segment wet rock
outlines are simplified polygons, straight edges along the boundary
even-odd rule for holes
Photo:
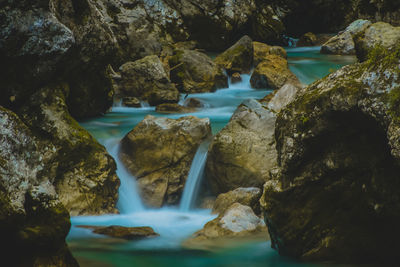
[[[214,194],[224,193],[239,187],[262,187],[269,177],[269,172],[276,164],[276,153],[274,141],[275,114],[263,106],[256,100],[247,100],[239,106],[233,115],[230,121],[214,138],[210,145],[205,172],[206,177]]]
[[[253,42],[254,53],[253,58],[254,56],[254,66],[256,66],[261,62],[264,60],[268,59],[269,54],[270,55],[275,55],[280,56],[284,58],[287,58],[287,54],[284,48],[277,46],[270,46],[266,44],[259,42]]]
[[[213,245],[213,247],[218,240],[229,238],[231,240],[235,238],[250,238],[261,234],[265,236],[267,229],[263,220],[256,216],[250,207],[238,203],[234,203],[222,214],[215,219],[209,222],[200,230],[192,235],[192,237],[185,242],[185,246],[192,247],[201,247]]]
[[[224,68],[228,73],[228,74],[232,74],[236,72],[243,73],[249,73],[252,67],[253,61],[253,44],[251,38],[246,35],[242,37],[242,38],[229,48],[221,54],[215,58],[215,63],[220,66]]]
[[[261,196],[262,192],[260,188],[252,187],[248,188],[238,188],[229,192],[218,195],[217,199],[216,199],[211,212],[218,214],[223,214],[231,205],[235,203],[239,203],[245,206],[251,207],[253,211],[257,214],[261,213],[260,212],[259,200]]]
[[[122,161],[129,171],[137,178],[142,198],[147,205],[154,207],[160,207],[164,204],[172,205],[178,203],[193,159],[199,145],[205,140],[211,136],[210,119],[199,119],[193,116],[183,117],[179,119],[157,118],[149,115],[122,139],[120,155]]]
[[[290,70],[288,66],[287,60],[279,56],[275,55],[268,55],[264,60],[259,63],[253,72],[250,81],[252,88],[260,89],[263,88],[278,89],[286,83],[298,83],[298,79]]]
[[[279,112],[291,102],[295,99],[297,95],[301,92],[303,88],[302,87],[299,83],[286,83],[286,84],[282,86],[279,90],[275,91],[274,90],[273,96],[269,101],[265,101],[267,102],[267,107],[272,110],[276,112]]]
[[[236,72],[237,73],[233,73],[231,77],[231,82],[232,84],[241,82],[242,81],[242,77],[241,77],[240,73]]]
[[[193,108],[200,108],[204,107],[204,103],[200,100],[196,98],[189,98],[185,100],[183,105],[186,107]]]
[[[54,187],[61,202],[73,216],[79,215],[112,213],[116,212],[116,204],[118,197],[119,180],[115,173],[116,167],[114,160],[98,142],[69,115],[65,95],[68,91],[68,85],[57,86],[44,88],[31,97],[29,104],[20,110],[21,118],[28,126],[40,136],[45,136],[45,142],[52,144],[52,150],[46,153],[53,156],[52,162],[44,168],[53,170],[54,177],[50,180]]]
[[[78,266],[64,242],[70,228],[69,213],[58,200],[53,183],[55,176],[55,169],[50,167],[53,163],[54,146],[35,137],[34,133],[24,124],[16,114],[0,106],[0,233],[8,245],[2,247],[2,261],[6,263],[11,262],[18,266],[32,266],[36,264],[47,267],[46,262],[52,262],[60,266]],[[24,257],[14,257],[22,248],[24,252]]]
[[[187,107],[174,103],[163,103],[165,104],[161,104],[156,107],[156,112],[163,113],[191,113],[196,111],[198,109],[194,108]]]
[[[228,88],[228,78],[221,67],[214,63],[212,59],[205,54],[194,50],[175,50],[174,55],[169,58],[169,62],[171,79],[177,86],[180,92],[188,93],[211,92],[219,88]]]
[[[306,32],[308,33],[303,34],[299,39],[296,45],[298,47],[315,46],[317,43],[317,37],[314,33],[310,32]]]
[[[371,23],[370,21],[366,20],[359,19],[351,23],[346,29],[330,39],[322,45],[321,49],[321,53],[328,54],[351,55],[355,55],[355,47],[353,37],[366,29]]]
[[[120,67],[121,77],[118,85],[121,95],[126,96],[135,97],[145,101],[148,101],[150,105],[154,106],[163,103],[176,103],[179,99],[179,93],[175,86],[170,81],[161,61],[157,56],[153,55],[154,56],[148,56],[136,61],[126,63]]]
[[[132,107],[141,107],[141,103],[139,99],[135,97],[123,97],[122,100],[122,104],[123,106]]]
[[[377,47],[367,62],[347,66],[312,84],[279,114],[276,123],[276,144],[279,168],[271,180],[266,183],[261,201],[273,246],[283,255],[287,255],[304,260],[346,262],[395,262],[399,260],[397,252],[400,233],[397,226],[400,221],[399,166],[400,155],[399,116],[399,49],[392,52]]]
[[[357,57],[360,61],[364,61],[367,59],[368,55],[377,45],[383,48],[387,49],[392,50],[396,49],[398,44],[400,41],[400,27],[394,27],[387,23],[382,22],[378,22],[371,25],[366,29],[355,36],[356,51]]]
[[[146,238],[153,238],[159,236],[159,234],[154,231],[151,227],[127,227],[114,225],[106,227],[98,226],[93,226],[81,225],[76,227],[91,229],[93,230],[93,233],[110,236],[110,237],[119,238],[130,240],[138,240]]]

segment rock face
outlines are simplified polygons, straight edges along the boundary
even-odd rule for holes
[[[125,136],[121,142],[121,150],[120,155],[121,159],[130,172],[137,178],[141,193],[142,198],[147,205],[154,207],[160,207],[164,204],[177,204],[180,198],[190,167],[192,161],[199,145],[205,140],[211,136],[210,120],[206,119],[201,119],[191,116],[181,118],[176,120],[165,118],[157,118],[149,115],[130,132]]]
[[[279,56],[275,55],[269,55],[259,63],[252,73],[250,81],[252,87],[258,89],[264,88],[277,89],[281,87],[286,83],[297,83],[299,82],[296,76],[289,69],[287,60]]]
[[[259,204],[259,200],[262,192],[259,188],[253,187],[248,188],[238,188],[234,190],[219,195],[215,201],[212,210],[213,213],[222,214],[234,203],[239,203],[245,206],[251,207],[253,211],[259,214],[260,210]]]
[[[54,185],[57,193],[60,200],[70,213],[72,215],[115,213],[116,211],[115,207],[118,197],[119,180],[115,173],[116,167],[115,163],[111,156],[107,153],[104,147],[97,143],[89,133],[84,129],[69,115],[65,101],[65,95],[68,91],[68,86],[65,85],[52,88],[44,88],[32,96],[30,100],[30,105],[22,108],[20,112],[22,120],[34,131],[46,137],[45,141],[51,144],[54,149],[51,151],[54,162],[50,162],[46,168],[51,168],[55,170],[54,177],[51,181]]]
[[[256,66],[264,60],[268,59],[269,54],[270,55],[275,55],[280,56],[284,58],[287,58],[287,54],[284,48],[277,46],[270,46],[264,43],[258,42],[253,42],[253,48],[254,52],[253,59],[254,66]]]
[[[258,234],[266,234],[267,229],[263,220],[256,216],[250,207],[238,203],[234,203],[222,214],[215,219],[207,223],[202,229],[195,233],[193,235],[190,239],[185,242],[187,246],[198,247],[196,246],[206,245],[210,242],[214,243],[221,239],[247,237],[255,236]]]
[[[160,236],[150,227],[126,227],[115,225],[110,226],[106,227],[96,226],[88,226],[82,225],[84,226],[78,226],[76,227],[84,228],[93,229],[93,233],[110,236],[110,237],[119,238],[130,240],[139,240],[145,238],[150,238]]]
[[[148,56],[134,62],[130,62],[126,63],[120,67],[121,77],[120,81],[118,83],[118,89],[123,96],[136,97],[142,100],[148,101],[150,105],[157,105],[163,103],[176,103],[179,99],[179,93],[175,86],[171,82],[160,60],[157,56],[153,55],[154,56]]]
[[[215,63],[220,66],[224,68],[230,75],[236,72],[241,73],[249,73],[252,67],[253,63],[253,44],[251,38],[247,36],[243,36],[243,37],[228,49],[221,54],[215,58]]]
[[[268,225],[273,247],[277,248],[280,253],[305,260],[351,262],[398,262],[398,241],[400,234],[398,227],[400,220],[399,164],[400,160],[399,111],[400,96],[399,79],[399,47],[392,52],[376,47],[368,61],[364,63],[347,66],[312,84],[279,114],[276,123],[276,140],[279,168],[272,180],[266,183],[261,203],[265,211],[265,220]]]
[[[174,55],[169,58],[169,65],[171,69],[170,76],[171,74],[171,79],[177,86],[180,92],[189,93],[212,92],[219,88],[228,88],[228,78],[221,67],[214,63],[212,59],[205,54],[194,50],[175,50]]]
[[[367,58],[370,51],[378,45],[384,48],[391,50],[397,47],[397,46],[400,41],[400,27],[394,27],[387,23],[379,22],[371,25],[364,31],[355,36],[356,50],[357,57],[361,61],[365,61]]]
[[[235,112],[230,121],[214,138],[210,146],[205,171],[206,177],[214,194],[224,193],[239,187],[262,187],[269,177],[269,172],[276,164],[276,152],[274,142],[274,126],[276,117],[274,113],[266,109],[262,104],[255,100],[246,100]]]
[[[330,39],[322,45],[321,49],[321,53],[328,54],[351,55],[355,55],[355,47],[353,39],[354,36],[364,31],[371,23],[370,21],[366,20],[359,19],[351,23],[346,29]]]
[[[16,114],[0,106],[0,186],[1,190],[0,197],[0,233],[7,241],[7,245],[2,247],[3,259],[5,263],[11,262],[18,266],[55,266],[50,263],[60,266],[78,266],[66,246],[65,239],[70,227],[69,216],[68,212],[58,200],[53,183],[55,175],[55,170],[47,167],[52,164],[54,146],[37,139],[29,128],[20,120]],[[24,250],[24,257],[15,257],[17,251]]]

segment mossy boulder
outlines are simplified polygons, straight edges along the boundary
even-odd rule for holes
[[[346,29],[330,39],[322,45],[321,49],[321,53],[328,54],[351,55],[355,55],[355,45],[353,39],[354,36],[363,32],[367,28],[371,25],[371,21],[360,19],[351,23]]]
[[[121,79],[117,80],[119,96],[137,97],[141,100],[150,102],[148,103],[153,106],[164,103],[176,103],[179,99],[179,93],[174,84],[172,84],[167,74],[161,61],[157,56],[153,55],[154,56],[147,56],[142,59],[132,62],[127,62],[120,67]]]
[[[252,67],[253,63],[253,50],[254,52],[252,40],[248,35],[242,37],[242,38],[229,48],[221,54],[216,57],[214,61],[219,66],[223,67],[230,75],[236,72],[243,73],[249,73]]]
[[[156,112],[163,113],[192,113],[196,111],[197,109],[193,107],[189,107],[180,105],[176,103],[165,103],[157,106],[156,107]]]
[[[149,115],[122,139],[121,144],[120,158],[129,171],[136,177],[142,198],[146,204],[152,207],[160,207],[165,204],[173,205],[179,202],[193,158],[200,144],[211,136],[211,129],[209,119],[201,119],[191,116],[183,117],[179,119],[159,118]]]
[[[275,55],[280,56],[286,59],[287,58],[287,54],[285,49],[279,46],[271,46],[264,43],[258,42],[254,41],[256,42],[253,42],[253,49],[254,53],[253,58],[253,63],[256,67],[259,63],[268,58],[269,55]]]
[[[0,197],[0,233],[7,244],[2,247],[2,262],[20,266],[78,266],[77,262],[73,258],[66,245],[65,238],[69,232],[70,224],[68,210],[58,201],[53,182],[57,171],[52,167],[54,146],[35,137],[35,135],[16,114],[0,106],[0,186],[1,190]],[[23,257],[15,257],[21,250],[25,251]]]
[[[368,54],[377,46],[379,46],[389,50],[395,50],[400,41],[400,27],[395,27],[387,23],[382,22],[378,22],[371,25],[364,31],[357,34],[354,38],[356,49],[357,58],[361,61],[364,61],[368,59]]]
[[[303,260],[342,262],[376,262],[383,263],[398,262],[400,210],[400,192],[399,188],[400,158],[399,82],[400,48],[392,52],[382,48],[373,53],[367,62],[347,66],[310,85],[297,98],[278,114],[275,135],[279,167],[275,175],[265,185],[261,203],[273,245],[279,253]]]
[[[286,59],[280,56],[274,55],[268,55],[260,62],[254,70],[251,76],[250,83],[252,87],[258,89],[265,88],[274,89],[278,89],[286,83],[299,83],[297,78],[290,70]]]
[[[53,146],[53,150],[47,153],[52,155],[54,161],[45,168],[54,169],[54,176],[50,182],[53,184],[60,200],[70,213],[72,215],[115,213],[118,196],[119,179],[116,175],[116,166],[114,160],[98,142],[70,116],[66,103],[66,97],[69,89],[67,85],[60,85],[44,88],[31,96],[30,103],[20,110],[21,118],[35,133]]]
[[[174,51],[174,55],[169,58],[170,75],[172,82],[174,82],[180,92],[189,93],[211,92],[221,88],[228,88],[228,78],[223,69],[223,68],[214,63],[212,59],[205,54],[195,50],[180,50],[178,49]]]

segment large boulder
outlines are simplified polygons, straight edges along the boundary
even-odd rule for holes
[[[400,134],[400,103],[399,48],[393,52],[376,48],[367,62],[347,66],[312,84],[279,114],[276,123],[276,144],[279,168],[271,180],[266,183],[261,201],[273,246],[282,254],[305,260],[347,262],[398,262],[400,210]]]
[[[275,121],[276,117],[274,113],[268,109],[256,100],[247,100],[237,108],[230,121],[214,138],[210,145],[205,172],[206,177],[214,194],[224,193],[239,187],[261,187],[269,178],[269,172],[276,164],[276,153],[274,141]]]
[[[52,145],[53,149],[45,153],[52,155],[53,159],[46,168],[55,170],[54,176],[50,181],[54,186],[60,200],[72,216],[94,214],[115,213],[118,196],[119,179],[116,175],[116,166],[114,160],[98,142],[69,115],[65,99],[68,92],[68,85],[50,87],[46,87],[34,94],[30,99],[30,104],[22,108],[19,112],[26,125],[40,136],[45,136],[44,140]]]
[[[120,67],[121,77],[117,82],[118,86],[118,95],[123,96],[136,97],[142,100],[147,101],[153,106],[164,103],[175,103],[179,101],[179,93],[175,86],[171,82],[166,72],[162,63],[158,57],[154,55],[150,56],[147,56],[142,59],[132,62],[127,62]]]
[[[353,39],[354,36],[364,31],[372,23],[367,20],[360,19],[351,23],[346,29],[330,39],[322,45],[321,49],[321,53],[328,54],[351,55],[355,55],[355,45]]]
[[[53,185],[56,175],[56,169],[48,167],[53,164],[53,152],[55,148],[52,144],[39,140],[29,128],[20,120],[16,114],[0,106],[0,233],[6,242],[2,247],[2,262],[20,266],[78,266],[68,249],[65,242],[65,238],[69,232],[70,224],[68,210],[59,202]],[[15,257],[21,250],[25,251],[23,257]]]
[[[367,58],[369,53],[377,46],[387,49],[392,50],[396,48],[400,42],[400,27],[394,27],[387,23],[382,22],[378,22],[371,25],[366,29],[355,36],[356,53],[359,60],[364,62]]]
[[[176,50],[173,56],[169,58],[169,62],[171,79],[176,85],[180,92],[191,93],[212,92],[219,88],[228,88],[228,78],[223,69],[215,63],[214,63],[212,59],[205,54],[195,50]]]
[[[254,41],[256,42],[253,42],[253,49],[254,53],[253,58],[253,63],[256,67],[259,63],[268,58],[269,55],[275,55],[280,56],[284,58],[287,58],[287,54],[284,48],[283,48],[279,46],[270,46],[264,43],[258,42]]]
[[[253,187],[245,188],[240,187],[234,190],[224,193],[220,194],[215,201],[212,210],[213,213],[222,214],[234,203],[239,203],[243,205],[251,207],[255,213],[259,214],[260,210],[259,204],[259,200],[262,192],[260,188]]]
[[[195,248],[201,248],[213,246],[217,246],[219,240],[229,240],[231,243],[233,239],[244,238],[256,238],[264,234],[263,239],[264,241],[267,229],[263,220],[256,215],[250,207],[239,203],[232,203],[225,211],[216,218],[206,224],[203,228],[192,235],[189,239],[184,242],[184,246]],[[227,242],[225,242],[225,247]]]
[[[154,207],[160,207],[164,204],[178,204],[194,156],[200,144],[211,136],[210,119],[199,119],[193,116],[183,117],[179,119],[159,118],[149,115],[122,139],[121,144],[120,158],[129,171],[137,178],[142,198],[147,205]]]
[[[220,66],[224,68],[230,75],[236,72],[243,73],[249,73],[253,65],[253,52],[254,50],[252,40],[248,35],[244,36],[238,41],[233,45],[221,54],[215,58],[215,63]]]
[[[260,89],[262,88],[277,89],[281,88],[284,84],[289,83],[299,83],[297,77],[290,71],[287,60],[281,56],[273,55],[268,55],[260,62],[254,70],[251,76],[250,83],[253,88]]]

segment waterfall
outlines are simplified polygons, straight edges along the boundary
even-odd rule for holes
[[[106,141],[105,146],[107,150],[114,159],[116,163],[117,167],[116,173],[120,180],[119,195],[117,206],[121,214],[127,214],[145,210],[144,208],[137,189],[136,180],[123,165],[119,158],[118,151],[119,153],[119,139],[114,139]]]
[[[192,162],[188,176],[185,185],[183,192],[183,195],[181,199],[180,206],[180,211],[189,211],[193,206],[197,197],[202,178],[204,173],[204,169],[207,157],[208,148],[210,141],[204,141],[199,147],[196,153]]]

